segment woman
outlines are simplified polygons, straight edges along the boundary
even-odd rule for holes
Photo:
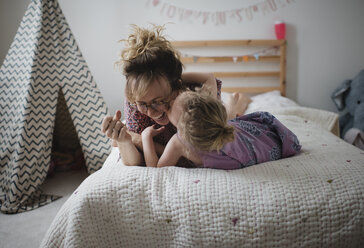
[[[183,66],[180,60],[179,53],[174,49],[169,41],[162,35],[163,27],[159,26],[155,26],[151,30],[140,28],[134,25],[133,31],[125,42],[125,47],[121,54],[120,60],[115,64],[123,69],[123,73],[126,77],[126,83],[125,90],[126,100],[124,109],[126,122],[125,126],[120,120],[121,116],[121,112],[117,111],[115,116],[108,116],[104,118],[102,125],[102,131],[110,138],[114,141],[113,146],[118,146],[122,158],[125,165],[139,165],[144,163],[142,151],[143,148],[140,134],[146,128],[153,125],[163,126],[163,132],[154,138],[157,154],[161,155],[165,146],[171,137],[176,133],[176,129],[170,122],[166,113],[169,110],[171,101],[187,88],[193,89],[204,85],[212,94],[220,98],[221,90],[221,81],[214,78],[213,74],[209,73],[182,73]],[[235,109],[227,107],[229,115],[234,118],[237,113]]]

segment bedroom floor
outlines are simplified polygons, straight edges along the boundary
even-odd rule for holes
[[[53,176],[47,179],[43,185],[42,188],[45,193],[59,195],[63,196],[63,197],[43,207],[30,211],[13,215],[7,215],[0,212],[0,248],[9,248],[26,247],[28,248],[39,247],[40,243],[58,211],[72,193],[88,175],[87,170],[83,169],[81,170],[62,172],[58,172]]]

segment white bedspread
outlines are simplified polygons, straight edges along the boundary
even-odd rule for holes
[[[88,177],[79,187],[63,206],[55,218],[42,243],[41,247],[288,247],[363,247],[364,241],[364,152],[346,143],[330,132],[337,121],[337,115],[328,112],[299,107],[290,107],[279,110],[267,109],[296,133],[303,147],[301,154],[294,157],[252,166],[248,168],[231,171],[208,169],[189,169],[174,167],[161,168],[129,167],[122,165],[117,148],[113,150],[102,169]]]

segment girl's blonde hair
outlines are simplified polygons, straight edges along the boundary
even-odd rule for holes
[[[197,92],[188,91],[188,92],[181,93],[184,95],[181,97],[182,113],[177,127],[180,134],[185,140],[195,148],[202,151],[207,151],[220,150],[225,144],[234,140],[234,128],[227,123],[227,115],[226,110],[221,101],[203,91]]]
[[[151,84],[156,80],[162,78],[166,79],[170,87],[170,94],[175,91],[179,91],[183,89],[183,86],[181,78],[183,66],[178,51],[174,49],[172,45],[163,35],[164,26],[159,26],[155,25],[150,29],[141,28],[136,25],[132,25],[132,32],[126,40],[120,40],[125,43],[125,47],[122,51],[118,61],[115,62],[115,66],[121,68],[127,80],[125,90],[127,99],[131,102],[135,102],[136,98],[145,96]]]

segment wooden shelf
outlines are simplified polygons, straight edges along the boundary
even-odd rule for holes
[[[222,92],[227,92],[232,93],[236,92],[249,93],[263,93],[275,90],[281,91],[281,88],[279,87],[223,87],[222,90]]]
[[[200,41],[173,41],[172,44],[175,47],[220,47],[239,46],[280,46],[285,44],[287,40],[202,40]]]
[[[277,72],[273,71],[263,71],[261,72],[213,72],[214,76],[220,78],[227,78],[252,77],[280,77],[280,73],[278,70]]]
[[[228,92],[262,93],[274,90],[279,90],[284,97],[286,93],[286,40],[201,40],[199,41],[173,41],[172,45],[177,48],[206,47],[250,47],[257,47],[261,46],[266,47],[277,47],[279,50],[279,55],[263,55],[258,57],[258,59],[254,56],[237,54],[237,56],[183,56],[181,59],[183,64],[206,63],[204,64],[223,63],[240,63],[243,67],[244,63],[255,62],[275,62],[279,64],[279,71],[244,71],[222,72],[218,71],[216,72],[212,71],[217,78],[234,78],[257,77],[271,77],[278,78],[278,87],[241,87],[223,88],[223,91]]]
[[[261,56],[257,59],[253,56],[247,56],[247,61],[244,61],[243,57],[242,56],[236,57],[236,61],[234,61],[234,56],[214,57],[205,57],[201,56],[191,57],[182,57],[181,59],[182,63],[186,64],[199,63],[218,63],[233,62],[231,63],[240,62],[251,62],[258,61],[271,62],[271,61],[275,62],[279,62],[280,60],[280,56],[276,55],[272,55],[270,56]]]

